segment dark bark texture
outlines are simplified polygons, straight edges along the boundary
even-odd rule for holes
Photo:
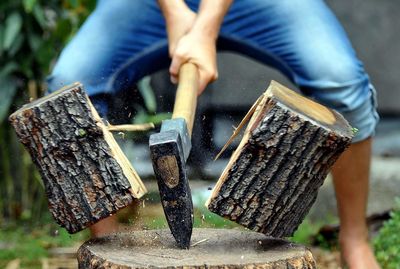
[[[274,237],[287,237],[292,235],[303,220],[317,197],[317,192],[334,163],[351,141],[352,134],[350,126],[338,113],[333,112],[337,120],[343,122],[328,126],[304,116],[298,109],[292,109],[277,98],[268,95],[264,109],[256,126],[250,133],[248,140],[243,143],[243,147],[238,150],[236,159],[232,161],[226,170],[226,174],[219,188],[209,200],[208,207],[212,212],[236,222],[252,230]]]
[[[10,120],[20,140],[26,147],[40,172],[45,188],[48,199],[48,206],[57,223],[71,233],[75,233],[129,205],[134,197],[131,190],[131,186],[120,165],[111,152],[110,146],[105,139],[103,131],[90,108],[89,101],[80,84],[74,84],[48,96],[44,97],[25,106],[10,116]]]
[[[91,240],[82,245],[78,251],[78,261],[80,269],[90,269],[105,268],[122,269],[145,268],[183,268],[187,269],[204,268],[218,269],[223,268],[243,268],[306,269],[317,268],[311,252],[303,246],[291,243],[284,240],[268,238],[261,234],[247,231],[216,229],[193,229],[192,246],[189,250],[184,250],[177,247],[172,236],[168,230],[152,230],[121,234]]]

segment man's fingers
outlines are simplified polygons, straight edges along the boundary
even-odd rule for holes
[[[172,59],[171,66],[170,64],[169,72],[171,76],[171,82],[175,84],[176,84],[179,76],[179,70],[181,66],[184,62],[184,58],[178,54],[175,53],[175,54]]]
[[[178,76],[179,74],[179,70],[181,66],[183,63],[183,57],[176,53],[175,54],[174,56],[173,56],[169,70],[170,74],[173,76]]]
[[[204,91],[208,84],[208,83],[203,82],[205,81],[199,81],[198,96],[200,96]]]
[[[198,95],[202,94],[202,93],[205,89],[209,83],[215,81],[218,77],[218,73],[216,70],[212,70],[208,71],[200,69],[199,72],[199,86]]]
[[[177,84],[178,82],[178,77],[170,75],[172,76],[170,76],[170,80],[173,84]]]

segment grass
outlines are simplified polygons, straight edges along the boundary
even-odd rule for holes
[[[400,237],[399,233],[400,229],[400,198],[396,199],[395,207],[390,214],[391,218],[387,221],[384,224],[378,235],[373,242],[377,259],[383,268],[392,269],[396,269],[400,268]]]
[[[40,259],[48,256],[48,249],[55,247],[68,247],[88,239],[88,233],[86,231],[71,235],[64,229],[60,228],[46,214],[41,222],[34,225],[29,225],[22,223],[18,223],[6,226],[3,225],[0,230],[0,268],[5,268],[8,262],[14,259],[21,259],[21,268],[41,268]]]
[[[301,244],[306,245],[312,245],[313,241],[313,237],[318,233],[318,231],[322,225],[320,224],[314,223],[309,220],[311,219],[306,218],[299,227],[298,229],[290,240],[291,241]]]

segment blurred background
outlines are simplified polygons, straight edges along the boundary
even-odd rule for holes
[[[55,224],[47,209],[47,203],[41,179],[29,156],[17,139],[7,120],[8,115],[24,104],[43,95],[45,90],[44,81],[62,48],[71,38],[96,4],[96,0],[1,0],[0,5],[0,268],[76,268],[74,254],[78,246],[89,237],[86,231],[72,236]],[[398,67],[400,63],[400,21],[398,17],[400,2],[393,0],[328,0],[329,4],[345,27],[378,92],[379,111],[381,116],[373,148],[374,154],[372,166],[370,200],[368,208],[369,222],[378,258],[384,268],[400,268],[400,215],[396,199],[400,194],[400,92],[400,75]],[[209,188],[214,185],[238,141],[217,161],[212,161],[216,154],[232,134],[233,128],[242,118],[253,103],[273,79],[291,88],[297,88],[280,73],[251,59],[227,52],[219,52],[218,59],[220,79],[212,84],[200,98],[194,132],[194,147],[190,159],[190,176],[196,210],[196,227],[235,227],[237,226],[208,212],[203,205],[210,192]],[[130,121],[137,123],[152,121],[159,125],[161,120],[169,117],[168,111],[172,109],[174,90],[166,70],[161,70],[139,82],[135,89],[137,96],[130,98],[119,96],[113,100],[114,111],[109,119],[115,123]],[[334,194],[329,177],[321,190],[317,201],[310,213],[292,240],[312,247],[321,268],[339,268],[336,235],[338,229]],[[124,151],[150,190],[145,199],[120,214],[121,224],[128,229],[156,228],[165,227],[165,222],[160,205],[147,147],[148,133],[135,133],[118,140]],[[131,119],[127,118],[128,113],[134,115]],[[164,102],[157,102],[163,96]]]

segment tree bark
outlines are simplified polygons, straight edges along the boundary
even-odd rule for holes
[[[147,191],[139,177],[100,118],[84,91],[82,85],[76,83],[26,105],[11,115],[10,120],[20,140],[28,150],[42,177],[48,199],[49,208],[57,223],[71,233],[75,233],[100,220],[113,214],[120,209],[130,204],[134,198],[139,198]]]
[[[241,142],[219,180],[207,204],[209,210],[253,230],[274,237],[284,237],[291,236],[303,220],[316,198],[318,189],[322,184],[331,167],[340,155],[349,146],[353,134],[351,128],[343,117],[338,113],[301,96],[273,81],[265,94],[258,101],[255,110]]]
[[[145,268],[183,268],[187,269],[204,268],[289,268],[293,269],[300,268],[317,268],[311,252],[303,246],[291,243],[284,240],[267,238],[262,234],[246,231],[219,229],[194,229],[191,248],[187,250],[178,248],[172,236],[168,230],[152,230],[121,234],[91,240],[82,245],[78,251],[78,258],[79,268],[84,269],[107,268],[122,269]]]

